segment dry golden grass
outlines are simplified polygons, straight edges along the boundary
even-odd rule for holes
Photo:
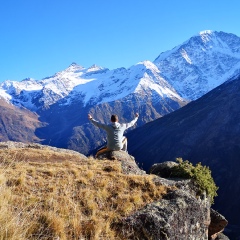
[[[40,149],[28,148],[20,148],[18,149],[6,149],[0,149],[0,159],[5,159],[5,162],[8,158],[11,162],[14,158],[15,161],[24,161],[39,162],[43,163],[44,162],[59,162],[66,161],[66,159],[68,159],[72,161],[77,161],[81,159],[78,155],[69,153],[59,152],[54,151],[49,149],[43,149],[45,150]]]
[[[163,186],[156,186],[152,180],[152,176],[125,175],[121,173],[121,166],[119,161],[100,161],[90,158],[84,161],[77,160],[73,161],[70,156],[64,155],[65,161],[55,162],[56,158],[50,153],[27,149],[28,153],[23,153],[23,150],[13,153],[10,149],[0,153],[0,240],[45,239],[77,240],[84,239],[120,239],[117,232],[112,228],[113,224],[117,222],[123,217],[128,215],[141,208],[148,203],[158,199],[168,190]],[[30,154],[35,160],[37,153],[46,158],[41,161],[31,161]],[[27,161],[23,161],[28,155]],[[21,158],[20,162],[16,157]]]

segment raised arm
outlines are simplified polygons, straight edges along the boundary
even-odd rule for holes
[[[90,113],[89,115],[88,113],[88,119],[96,126],[100,128],[105,129],[107,128],[107,125],[100,123],[94,119],[93,118]]]
[[[137,112],[135,115],[135,117],[131,122],[127,123],[126,124],[126,129],[130,128],[131,127],[137,122],[139,115]]]

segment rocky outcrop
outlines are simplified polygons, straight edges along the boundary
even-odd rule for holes
[[[45,145],[43,145],[36,143],[26,143],[11,141],[8,141],[4,142],[0,142],[0,150],[3,149],[34,149],[49,150],[53,152],[61,153],[65,153],[78,156],[79,157],[83,160],[87,160],[88,158],[84,155],[78,152],[72,150],[60,148],[53,147]]]
[[[193,180],[189,179],[188,180],[178,179],[171,178],[172,174],[172,168],[178,165],[178,163],[169,161],[155,164],[150,168],[149,172],[158,176],[162,178],[157,178],[156,177],[155,182],[157,181],[162,182],[164,177],[166,178],[164,181],[169,186],[171,186],[175,185],[178,189],[188,193],[196,197],[197,193],[197,187]],[[229,239],[222,233],[228,222],[224,216],[223,216],[219,213],[211,208],[209,203],[209,208],[210,214],[209,218],[210,220],[208,228],[208,239]],[[204,195],[200,196],[198,196],[199,201],[204,201],[205,197]],[[201,207],[199,209],[201,212]],[[190,238],[193,239],[195,238]]]
[[[171,172],[171,170],[173,167],[179,165],[175,162],[169,161],[165,161],[167,162],[159,163],[152,165],[152,166],[149,171],[150,174],[154,174],[158,176],[163,178],[167,178],[171,177],[172,170]]]
[[[223,235],[222,233],[220,236],[220,234],[224,229],[227,226],[228,222],[226,219],[226,218],[216,211],[212,209],[211,208],[210,214],[211,222],[209,226],[209,231],[208,236],[209,234],[209,239],[225,239],[223,238],[219,238],[224,236]]]
[[[210,208],[210,202],[205,194],[198,195],[197,187],[192,179],[175,179],[171,178],[171,170],[177,163],[166,162],[161,164],[155,164],[151,169],[152,179],[156,185],[167,186],[169,190],[162,198],[152,203],[148,204],[143,208],[113,224],[119,235],[120,239],[145,240],[165,240],[169,239],[188,240],[193,239],[197,240],[218,239],[229,239],[221,233],[228,222],[223,216]],[[123,151],[110,151],[100,155],[98,158],[99,161],[108,159],[121,162],[122,170],[122,174],[146,175],[146,172],[140,169],[135,161],[134,157]],[[83,160],[89,160],[86,156],[74,151],[65,149],[61,149],[33,143],[28,144],[17,142],[13,142],[9,141],[0,143],[0,151],[22,149],[30,150],[31,149],[37,149],[51,151],[61,153],[67,153],[77,155]]]
[[[181,190],[173,190],[168,193],[159,201],[149,204],[139,211],[124,219],[123,220],[120,225],[122,234],[127,234],[127,239],[135,239],[147,240],[149,239],[156,240],[163,239],[161,240],[176,239],[180,240],[193,239],[201,240],[208,239],[208,227],[210,223],[210,207],[207,199],[201,200],[196,199],[196,198],[188,193]]]
[[[146,205],[144,208],[121,220],[116,226],[122,238],[127,239],[140,240],[168,240],[173,239],[184,240],[189,239],[200,240],[215,239],[230,240],[222,232],[227,224],[227,220],[223,216],[212,209],[210,207],[209,199],[203,195],[196,198],[196,192],[194,188],[194,183],[190,180],[171,180],[160,178],[156,178],[155,181],[168,186],[172,186],[173,190],[169,191],[162,199],[153,203]]]
[[[166,163],[156,164],[150,168],[150,173],[157,175],[152,179],[156,184],[168,186],[171,190],[159,200],[153,203],[147,205],[143,208],[129,216],[121,220],[116,226],[121,235],[126,239],[139,240],[151,240],[163,240],[176,239],[180,240],[193,239],[197,240],[218,239],[229,239],[222,232],[227,224],[227,220],[222,215],[210,208],[211,204],[209,198],[204,194],[198,195],[199,193],[194,180],[190,179],[177,179],[171,178],[171,168],[178,164],[174,162],[164,162]]]
[[[154,174],[156,176],[152,179],[156,184],[168,186],[172,189],[163,198],[158,201],[147,205],[142,209],[123,219],[115,226],[118,230],[124,239],[159,240],[176,239],[180,240],[193,239],[201,240],[210,239],[229,239],[221,233],[227,224],[227,220],[217,212],[210,208],[210,201],[206,194],[199,195],[198,187],[192,179],[171,178],[172,176],[172,168],[179,164],[175,162],[165,162],[163,163],[155,164],[149,169],[150,174]],[[100,159],[105,159],[121,161],[123,173],[128,174],[147,174],[138,167],[133,157],[122,151],[108,151],[97,157]]]
[[[123,173],[126,174],[131,174],[142,175],[146,174],[146,172],[140,169],[135,161],[134,157],[130,155],[126,152],[122,151],[109,151],[99,155],[97,158],[100,160],[107,160],[105,159],[112,160],[116,160],[121,162],[122,170]]]

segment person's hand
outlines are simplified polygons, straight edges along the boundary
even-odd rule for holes
[[[88,114],[88,119],[91,120],[92,118],[91,114]]]
[[[137,117],[139,117],[139,114],[137,113],[134,115]]]

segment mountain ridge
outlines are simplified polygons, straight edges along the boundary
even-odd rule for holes
[[[8,80],[0,84],[0,96],[10,102],[21,105],[31,110],[37,111],[40,106],[44,105],[48,106],[68,96],[74,92],[76,96],[82,96],[85,105],[114,101],[122,98],[135,91],[139,83],[134,86],[132,82],[136,80],[140,82],[142,78],[150,72],[166,83],[164,87],[170,95],[190,101],[196,99],[233,76],[239,68],[240,60],[240,38],[233,34],[207,30],[199,33],[173,49],[160,54],[153,62],[149,61],[140,62],[127,69],[123,68],[119,68],[111,70],[96,65],[86,68],[74,63],[64,70],[59,72],[52,76],[43,79],[39,81],[31,79],[26,79],[20,82],[16,82]],[[37,98],[37,102],[43,102],[39,106],[35,103]],[[144,79],[149,80],[149,76]]]
[[[133,155],[145,171],[154,163],[168,161],[172,161],[180,157],[193,163],[201,162],[205,165],[210,167],[214,179],[219,189],[214,208],[220,210],[229,221],[230,225],[240,226],[239,217],[239,184],[240,180],[239,176],[240,140],[240,110],[239,106],[240,74],[236,78],[226,82],[211,91],[200,98],[177,110],[161,118],[146,124],[132,131],[127,135],[129,144],[129,153]],[[143,158],[147,155],[149,157],[147,161]]]
[[[233,77],[228,72],[232,70],[235,65],[239,64],[240,60],[240,38],[235,35],[222,32],[212,31],[203,31],[187,40],[182,44],[165,53],[160,54],[154,61],[164,76],[175,88],[178,93],[183,97],[189,100],[195,100],[222,83],[228,78]],[[177,81],[176,83],[173,83],[173,79]],[[224,58],[224,61],[220,60]]]
[[[169,50],[164,59],[157,58],[154,62],[146,61],[140,62],[128,68],[120,68],[111,70],[96,65],[86,68],[74,63],[64,70],[39,81],[29,78],[20,82],[6,81],[0,84],[0,97],[7,102],[17,107],[24,108],[36,113],[44,126],[38,127],[33,134],[41,143],[53,145],[80,151],[84,154],[88,154],[92,150],[102,145],[106,139],[100,131],[90,125],[86,116],[88,112],[101,122],[108,123],[112,113],[122,116],[120,120],[124,122],[130,121],[134,112],[139,112],[140,116],[137,127],[170,113],[184,106],[197,97],[204,94],[214,87],[229,79],[238,73],[240,62],[239,54],[240,50],[238,44],[240,40],[236,35],[213,31],[205,31],[176,47],[174,51]],[[216,49],[229,53],[218,57],[213,57],[220,53]],[[212,85],[210,79],[214,80]],[[219,68],[219,72],[215,71]]]

